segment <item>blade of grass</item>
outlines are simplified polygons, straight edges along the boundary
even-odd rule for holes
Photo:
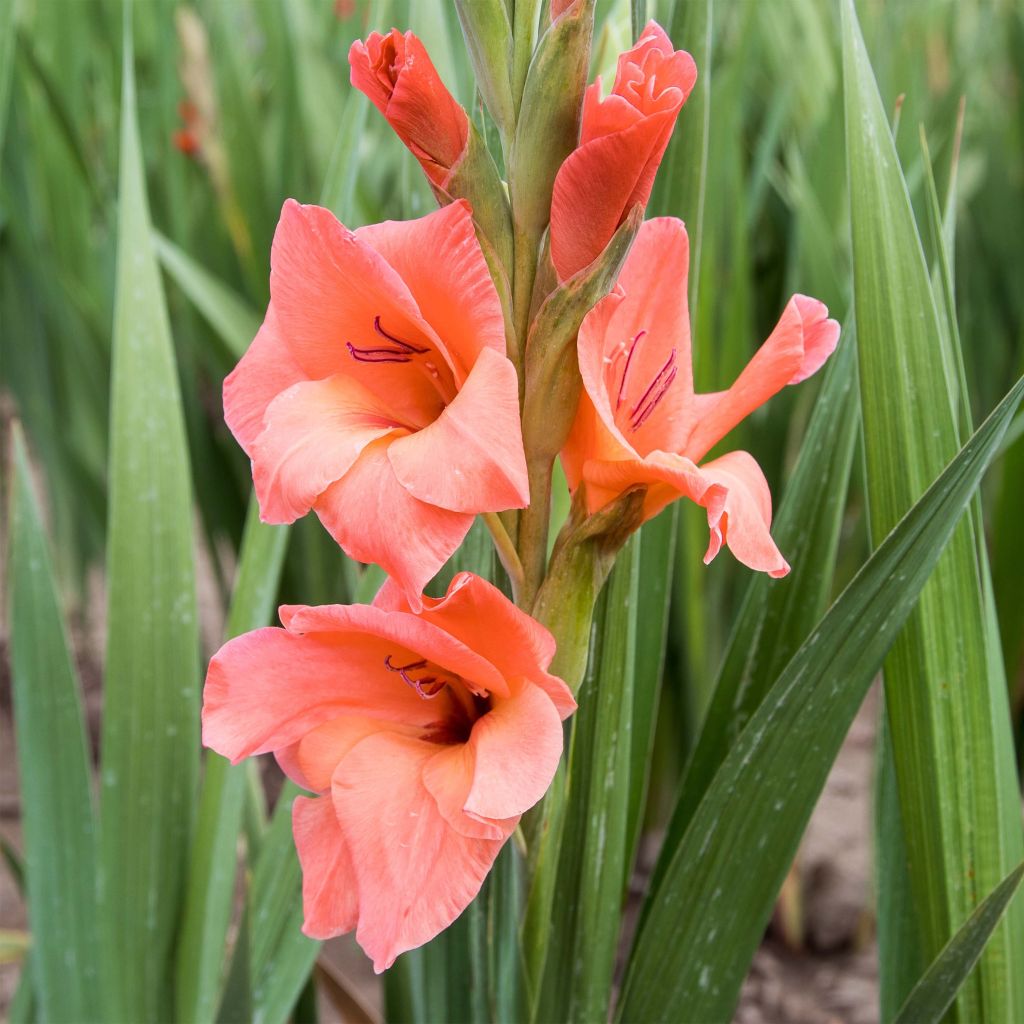
[[[924,957],[933,959],[978,903],[1024,856],[1019,799],[1001,653],[993,642],[985,557],[973,514],[962,522],[885,667],[886,700],[914,900]],[[905,182],[851,2],[842,4],[845,99],[858,345],[871,532],[876,541],[884,536],[956,449],[959,427],[956,405],[966,414],[959,387],[955,333],[939,317]],[[1024,1020],[1024,980],[1014,968],[1024,954],[1024,905],[1004,919],[975,972],[958,994],[955,1017],[964,1020]]]
[[[971,970],[976,963],[1024,878],[1024,864],[1021,864],[984,899],[931,965],[911,993],[895,1019],[895,1024],[939,1024]]]
[[[98,951],[94,809],[86,731],[77,676],[71,658],[55,580],[37,501],[32,490],[30,468],[20,427],[14,427],[10,528],[10,627],[12,684],[25,847],[25,883],[33,940],[31,967],[41,1015],[45,1020],[84,1020],[102,1017]]]
[[[238,836],[241,828],[249,775],[249,764],[231,766],[226,759],[211,751],[207,753],[195,838],[190,864],[176,964],[176,1010],[182,1019],[201,1021],[212,1020],[218,1004],[219,989],[224,972],[224,952],[234,899]],[[260,523],[258,503],[251,499],[241,548],[238,571],[225,633],[226,639],[270,623],[287,546],[288,528]]]
[[[199,669],[189,467],[174,355],[161,280],[154,255],[138,134],[131,37],[127,33],[124,50],[117,278],[113,350],[108,548],[108,625],[102,745],[101,891],[105,931],[105,960],[112,979],[110,1016],[119,1019],[151,1019],[170,1016],[170,955],[182,898],[194,812],[199,756]]]
[[[646,919],[636,939],[617,1016],[620,1021],[691,1020],[723,1021],[731,1019],[744,975],[761,938],[777,894],[840,745],[884,657],[906,621],[993,455],[1024,390],[1023,377],[864,565],[784,669],[719,768],[667,868],[661,885],[650,894]],[[750,856],[756,856],[756,870],[751,870]]]

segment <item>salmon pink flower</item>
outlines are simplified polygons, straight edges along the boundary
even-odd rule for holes
[[[584,320],[578,338],[579,363],[585,391],[562,459],[573,491],[581,488],[586,512],[592,514],[632,488],[646,487],[641,519],[649,519],[671,501],[684,495],[706,508],[712,537],[704,562],[709,562],[725,542],[740,562],[777,578],[786,575],[790,568],[770,537],[771,497],[764,476],[749,452],[735,451],[698,466],[710,449],[744,418],[788,384],[798,383],[817,371],[835,348],[840,329],[821,302],[798,294],[790,300],[771,335],[728,390],[711,394],[694,394],[687,298],[688,240],[683,223],[675,218],[657,218],[642,225],[614,292],[597,304]]]
[[[411,32],[402,33],[396,28],[386,35],[371,33],[365,42],[354,40],[349,52],[351,83],[371,100],[403,142],[420,163],[429,180],[442,189],[466,150],[469,134],[469,120],[463,108],[456,102],[442,82],[421,41]]]
[[[272,750],[292,780],[318,796],[295,799],[292,828],[303,871],[304,932],[318,939],[353,930],[379,973],[403,951],[422,945],[450,924],[474,898],[499,851],[524,812],[544,796],[562,754],[562,722],[576,706],[563,682],[546,671],[556,648],[551,634],[487,582],[462,572],[442,599],[424,598],[421,611],[412,611],[401,590],[388,580],[372,606],[281,607],[282,628],[259,629],[228,642],[211,661],[204,692],[203,742],[233,761]]]
[[[565,280],[597,259],[633,205],[646,206],[656,173],[681,108],[694,86],[697,71],[692,57],[684,51],[674,51],[669,37],[657,23],[649,22],[634,48],[620,55],[612,94],[602,100],[600,78],[587,89],[583,105],[579,145],[564,162],[556,176],[552,198],[550,236],[551,256],[560,282]]]
[[[459,201],[412,222],[386,222],[350,232],[326,210],[287,201],[271,249],[271,298],[265,321],[249,350],[224,384],[225,420],[251,459],[256,492],[265,522],[289,523],[313,509],[343,549],[357,560],[377,562],[409,592],[412,601],[464,538],[475,514],[525,506],[529,496],[521,436],[516,371],[506,356],[503,314],[465,203]]]

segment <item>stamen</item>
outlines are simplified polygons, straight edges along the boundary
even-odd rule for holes
[[[448,684],[446,680],[430,675],[424,677],[420,679],[414,679],[409,676],[409,672],[425,668],[427,664],[426,660],[417,661],[404,666],[393,665],[391,661],[392,656],[388,654],[384,660],[385,667],[390,671],[398,673],[403,680],[423,699],[431,699],[439,695]]]
[[[635,431],[648,419],[662,399],[677,375],[677,369],[674,365],[676,357],[676,349],[673,348],[666,362],[656,375],[642,396],[630,412],[630,428]]]
[[[617,412],[623,400],[625,391],[628,373],[633,356],[638,344],[647,333],[646,329],[641,329],[634,337],[630,346],[623,371],[616,401],[616,410]]]
[[[346,342],[346,346],[351,356],[358,361],[376,363],[407,363],[412,361],[412,356],[425,354],[431,350],[427,347],[417,347],[385,330],[381,325],[381,315],[375,315],[373,323],[374,331],[393,345],[373,348],[356,347],[352,342]]]

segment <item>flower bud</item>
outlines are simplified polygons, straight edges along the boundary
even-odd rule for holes
[[[649,23],[634,48],[620,55],[615,81],[610,95],[602,100],[600,78],[588,88],[583,105],[579,146],[567,158],[555,178],[551,209],[551,256],[560,281],[564,281],[596,259],[630,210],[638,204],[645,208],[661,160],[681,108],[696,82],[696,69],[691,56],[683,51],[674,51],[668,35],[654,22]]]

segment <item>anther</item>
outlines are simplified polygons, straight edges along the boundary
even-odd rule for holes
[[[647,333],[646,329],[641,329],[633,338],[627,356],[621,379],[616,402],[616,412],[620,406],[624,397],[629,369],[635,351],[639,343]]]
[[[397,673],[422,699],[431,699],[439,695],[442,690],[447,686],[447,681],[431,675],[418,679],[414,679],[409,676],[409,672],[427,667],[427,660],[417,661],[404,666],[393,666],[390,653],[384,660],[385,667],[390,671]]]
[[[666,362],[656,375],[642,396],[630,412],[630,428],[635,431],[640,428],[648,419],[669,389],[676,376],[678,368],[674,365],[676,357],[676,349],[673,348]]]
[[[373,348],[356,347],[352,342],[346,342],[346,346],[351,356],[358,361],[377,363],[409,363],[414,355],[421,355],[431,351],[426,347],[417,347],[385,330],[381,325],[381,315],[375,315],[373,323],[374,331],[380,336],[388,341],[392,345]]]

